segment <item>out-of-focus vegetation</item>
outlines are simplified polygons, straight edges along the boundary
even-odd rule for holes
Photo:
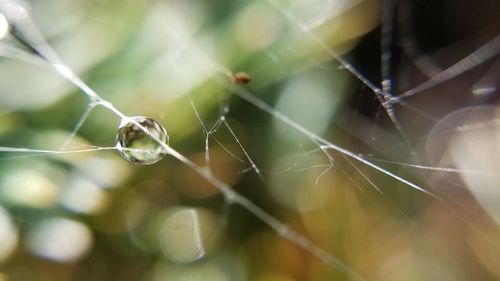
[[[64,62],[105,99],[128,116],[148,116],[164,124],[171,146],[200,166],[207,166],[217,178],[310,240],[366,280],[500,280],[498,160],[499,156],[497,111],[500,25],[498,1],[282,0],[229,1],[45,0],[27,3],[34,23]],[[154,165],[142,166],[127,163],[113,148],[120,119],[104,107],[95,107],[75,135],[71,135],[90,102],[87,96],[45,65],[29,63],[12,57],[11,46],[26,51],[26,47],[11,43],[9,21],[0,21],[0,96],[0,280],[187,280],[248,281],[352,280],[353,276],[286,240],[240,206],[228,205],[219,191],[184,164],[169,156]],[[321,147],[307,136],[231,93],[224,85],[232,83],[244,88],[305,128],[432,192],[431,197],[335,151]],[[334,56],[351,63],[366,80],[381,88],[391,82],[389,94],[418,93],[393,105],[396,120],[391,120],[375,93]],[[251,81],[239,84],[233,75],[242,71]],[[437,84],[417,92],[419,84],[430,79]],[[66,150],[70,153],[45,153],[39,150]],[[206,131],[210,131],[207,154],[205,150]],[[28,152],[11,150],[24,147]]]

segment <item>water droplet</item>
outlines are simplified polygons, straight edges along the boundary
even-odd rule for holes
[[[119,127],[116,143],[116,147],[122,156],[125,159],[135,164],[146,165],[154,164],[163,158],[167,154],[159,142],[168,144],[168,134],[161,124],[151,118],[140,116],[135,116],[122,121]],[[148,131],[149,135],[138,126],[136,124],[140,125]]]

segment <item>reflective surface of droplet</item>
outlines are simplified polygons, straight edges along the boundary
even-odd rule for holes
[[[158,142],[159,141],[168,145],[168,134],[161,124],[150,118],[141,116],[135,116],[123,121],[120,125],[116,141],[116,147],[122,156],[125,159],[135,164],[146,165],[154,164],[163,158],[166,154],[166,152]],[[138,126],[133,122],[135,122],[145,128],[151,136],[148,135]],[[154,136],[157,140],[151,137]]]
[[[7,20],[3,14],[1,12],[0,15],[0,39],[1,39],[7,35],[9,31],[9,24]]]

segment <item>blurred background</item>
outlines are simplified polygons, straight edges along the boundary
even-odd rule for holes
[[[290,243],[241,206],[229,204],[217,189],[170,155],[156,164],[145,166],[131,164],[110,148],[114,146],[120,119],[104,107],[96,107],[83,119],[90,100],[78,89],[38,59],[35,51],[14,37],[19,31],[11,20],[28,22],[18,7],[24,7],[39,30],[62,60],[100,95],[128,116],[150,116],[165,126],[172,147],[202,167],[208,167],[216,177],[333,256],[365,280],[500,280],[500,194],[498,165],[500,158],[498,95],[500,64],[500,2],[493,0],[385,0],[269,0],[237,1],[167,0],[163,1],[115,0],[44,0],[24,2],[0,0],[10,5],[9,15],[0,16],[0,231],[0,280],[189,280],[248,281],[354,280],[354,276],[341,268],[323,263],[313,252]],[[336,151],[324,147],[234,94],[233,88],[246,90],[310,131],[431,192],[430,196]],[[69,150],[64,154],[39,150]],[[73,136],[80,120],[85,122]],[[29,29],[37,42],[37,32]],[[370,86],[380,89],[378,96]]]

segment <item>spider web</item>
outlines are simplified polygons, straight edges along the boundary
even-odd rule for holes
[[[176,185],[188,185],[196,193],[196,185],[206,186],[198,181],[208,182],[217,190],[200,194],[210,206],[213,194],[220,193],[223,200],[218,222],[214,223],[206,238],[201,236],[195,212],[183,212],[179,220],[191,225],[193,238],[214,242],[220,230],[245,226],[232,221],[233,206],[241,207],[256,217],[281,237],[301,248],[338,272],[324,274],[327,279],[340,273],[348,280],[371,280],[379,278],[367,264],[374,261],[389,274],[406,274],[393,271],[398,263],[409,262],[422,269],[427,266],[411,248],[395,259],[364,261],[348,252],[360,251],[345,238],[325,238],[344,226],[356,242],[372,247],[363,237],[363,228],[333,223],[319,230],[326,220],[314,220],[311,216],[339,218],[327,200],[339,196],[347,198],[346,212],[353,212],[351,219],[367,224],[366,229],[375,229],[374,223],[356,218],[367,214],[356,204],[367,204],[369,209],[397,213],[396,217],[411,220],[411,208],[404,207],[401,198],[417,198],[420,192],[425,203],[441,209],[435,213],[458,221],[453,226],[476,235],[498,255],[496,243],[489,233],[491,227],[478,205],[495,221],[498,217],[492,201],[496,192],[492,186],[497,176],[494,163],[482,150],[474,150],[472,164],[457,160],[465,157],[456,150],[478,142],[477,135],[488,138],[496,127],[494,104],[500,42],[498,35],[490,31],[475,41],[458,43],[458,51],[443,49],[455,62],[440,62],[439,51],[435,58],[420,49],[411,21],[414,4],[410,1],[384,1],[381,5],[379,64],[374,67],[381,77],[372,79],[339,51],[353,42],[330,42],[322,27],[337,24],[336,20],[357,11],[371,11],[375,4],[369,1],[324,1],[327,8],[318,10],[319,3],[268,0],[249,5],[239,20],[229,19],[230,24],[246,27],[245,16],[270,13],[261,20],[275,19],[277,43],[257,42],[244,52],[226,56],[254,56],[258,66],[248,63],[253,78],[248,86],[236,84],[231,64],[239,64],[217,54],[217,44],[210,45],[210,41],[222,41],[196,23],[189,27],[181,15],[193,17],[201,13],[196,3],[183,4],[179,2],[155,3],[143,8],[146,15],[142,28],[156,26],[154,36],[140,31],[126,54],[132,55],[131,62],[144,58],[151,66],[145,76],[153,77],[151,83],[165,83],[161,76],[173,75],[168,90],[176,93],[168,102],[158,93],[147,95],[151,102],[169,106],[176,115],[157,116],[166,123],[167,132],[174,135],[170,146],[160,142],[144,128],[136,123],[171,156],[189,167],[189,171],[169,161],[164,168],[177,170],[180,178],[200,178],[193,184],[182,182]],[[29,16],[16,15],[12,9],[23,7],[21,2],[2,1],[2,12],[10,24],[15,38],[2,38],[0,51],[4,56],[34,63],[50,69],[85,93],[87,101],[83,103],[71,94],[69,98],[79,104],[86,104],[68,134],[51,149],[36,148],[48,143],[48,136],[37,132],[39,140],[24,146],[10,145],[29,132],[7,132],[2,150],[8,171],[20,171],[26,160],[50,159],[36,164],[50,168],[37,168],[52,175],[52,160],[61,161],[71,168],[57,168],[79,181],[106,181],[107,175],[101,177],[86,173],[77,158],[88,153],[104,154],[109,172],[136,170],[152,177],[145,183],[165,180],[152,167],[132,167],[119,164],[105,151],[117,149],[110,145],[114,133],[109,124],[99,125],[99,120],[111,119],[115,125],[143,112],[132,112],[139,96],[126,90],[127,84],[115,88],[131,94],[126,97],[97,94],[105,91],[106,85],[96,77],[96,87],[90,87],[53,51]],[[371,121],[360,106],[340,106],[348,99],[331,100],[322,95],[322,91],[350,91],[339,86],[321,85],[328,75],[335,75],[337,83],[354,77],[361,86],[357,102],[374,99],[378,102]],[[450,98],[448,91],[441,89],[451,83],[473,85],[469,98],[460,92],[460,101],[449,105],[424,107],[426,96],[436,88],[437,103]],[[15,211],[14,220],[22,232],[24,224],[36,224],[40,216],[24,221],[30,211],[5,201],[5,208]],[[22,176],[28,178],[15,193],[20,198],[41,180],[32,174],[14,174],[3,185],[10,185]],[[185,194],[188,199],[148,198],[162,213],[171,203],[191,205],[200,202]],[[54,195],[52,200],[60,200],[66,217],[86,212]],[[133,227],[125,230],[140,247],[148,248],[146,239],[135,233],[140,224],[136,222]],[[304,114],[295,114],[301,109],[298,91],[306,92],[310,87],[313,105],[304,102]],[[343,109],[346,121],[332,122],[333,111],[323,110],[322,105]],[[467,186],[479,205],[475,204],[467,190],[430,189],[447,181],[450,187]],[[152,61],[136,53],[147,45],[160,54]],[[89,129],[104,132],[86,145],[79,135],[89,135]],[[45,211],[50,218],[54,208],[49,197],[45,204],[31,206]],[[218,158],[232,163],[233,173],[218,170]],[[170,266],[158,261],[152,271],[162,277]],[[436,275],[456,269],[447,265],[438,257],[432,257],[440,262]],[[15,105],[5,102],[5,117],[21,111]],[[478,183],[487,181],[486,195],[477,195],[474,190]],[[199,240],[196,259],[204,257],[207,251]],[[199,156],[196,152],[196,131],[204,149]],[[465,135],[454,142],[449,141],[457,130]],[[268,79],[256,71],[271,67]],[[292,212],[281,218],[279,204]],[[272,139],[267,149],[260,148],[266,137]],[[119,177],[102,185],[123,184]],[[200,269],[207,270],[203,263],[183,270]],[[457,147],[447,152],[444,147],[448,142]],[[434,238],[424,237],[430,246],[437,243]],[[496,275],[484,260],[487,274]],[[487,142],[489,151],[497,151],[493,143]],[[176,125],[177,116],[189,120]],[[454,81],[472,72],[472,78]],[[235,35],[247,36],[242,28]],[[353,52],[362,52],[363,42]],[[320,117],[309,120],[305,117],[315,114]],[[110,77],[103,65],[103,77]],[[272,123],[272,130],[260,124]],[[199,272],[186,277],[196,279]],[[163,114],[164,108],[151,111]],[[416,208],[423,206],[413,199]],[[166,181],[177,181],[172,175]],[[428,138],[422,142],[422,133]],[[428,222],[423,219],[414,224]]]

